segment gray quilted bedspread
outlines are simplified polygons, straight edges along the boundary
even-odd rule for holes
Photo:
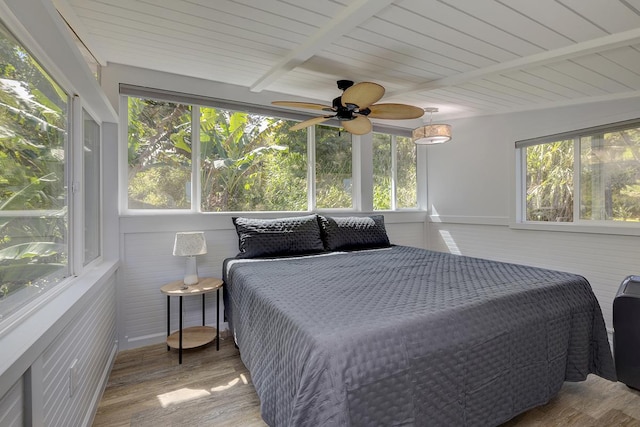
[[[590,372],[614,381],[615,372],[600,307],[587,280],[574,274],[442,253],[397,245],[387,249],[275,260],[233,260],[225,268],[225,300],[226,312],[244,363],[250,372],[261,403],[262,416],[270,426],[495,426],[526,410],[545,403],[559,391],[563,381],[583,381]]]

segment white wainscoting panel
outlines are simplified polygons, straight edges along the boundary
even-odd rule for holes
[[[387,233],[392,244],[417,247],[426,248],[426,236],[425,229],[426,222],[415,222],[411,223],[387,223],[385,226]]]
[[[197,257],[198,273],[200,277],[222,277],[223,260],[235,256],[238,251],[238,239],[229,217],[225,220],[216,217],[210,220],[210,229],[199,216],[194,220],[176,218],[166,219],[164,223],[157,216],[146,221],[138,218],[121,218],[122,242],[121,275],[118,285],[118,328],[119,350],[129,349],[164,342],[167,331],[167,297],[159,291],[162,285],[183,278],[186,260],[172,255],[175,231],[199,229],[205,232],[208,254]],[[406,214],[385,213],[387,231],[392,243],[411,246],[426,247],[425,232],[426,213],[411,212]],[[183,298],[184,327],[199,325],[202,321],[201,296]],[[216,293],[210,293],[205,296],[205,318],[207,326],[215,326],[216,312]],[[171,297],[171,332],[178,330],[178,298]],[[220,291],[220,326],[223,331],[228,326],[223,321],[223,310],[222,291]]]
[[[7,427],[21,427],[25,425],[24,421],[23,410],[24,403],[23,398],[24,391],[23,380],[21,379],[12,387],[9,390],[0,400],[0,426]]]
[[[58,336],[55,340],[42,354],[43,366],[42,386],[44,403],[43,414],[45,426],[78,426],[90,424],[106,381],[115,351],[116,324],[115,319],[115,277],[111,277],[95,294],[85,307]],[[76,373],[73,394],[70,393],[71,379],[69,369],[75,362]]]
[[[584,276],[590,283],[601,306],[607,327],[612,329],[612,303],[621,281],[630,274],[640,274],[640,239],[635,236],[564,232],[519,230],[503,226],[470,224],[430,223],[428,240],[430,249],[534,266],[570,272]]]
[[[124,250],[122,260],[122,277],[118,291],[119,317],[119,350],[128,349],[161,342],[166,338],[167,328],[167,297],[159,291],[161,286],[169,282],[183,278],[185,267],[185,258],[172,256],[175,232],[161,232],[128,233],[124,235]],[[197,257],[198,275],[202,277],[222,277],[222,265],[225,258],[234,257],[237,253],[237,236],[234,229],[205,231],[208,253]],[[183,298],[184,327],[199,325],[202,321],[201,296]],[[207,325],[216,326],[216,292],[205,295],[205,321]],[[179,299],[171,296],[171,331],[178,330],[178,313]],[[220,291],[220,329],[227,329],[222,317],[223,310],[222,291]]]

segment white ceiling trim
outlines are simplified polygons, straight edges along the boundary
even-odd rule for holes
[[[290,71],[354,29],[359,25],[372,17],[378,12],[392,4],[394,0],[359,0],[353,2],[341,13],[311,36],[303,43],[289,53],[258,79],[249,89],[253,92],[260,92],[283,75]]]
[[[66,0],[53,0],[53,3],[58,12],[73,30],[80,40],[95,59],[101,66],[106,66],[107,62],[103,55],[100,54],[95,48],[95,46],[90,46],[88,43],[90,40],[89,32],[84,24]]]
[[[613,34],[560,48],[535,54],[493,65],[420,84],[404,90],[393,91],[386,94],[387,98],[404,95],[414,92],[421,92],[450,86],[459,85],[474,80],[497,74],[534,67],[538,67],[547,64],[578,57],[602,51],[635,44],[640,42],[640,27],[624,32]]]

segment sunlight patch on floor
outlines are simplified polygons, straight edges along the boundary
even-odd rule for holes
[[[212,392],[218,392],[226,390],[234,386],[239,382],[240,382],[240,378],[235,378],[235,379],[231,381],[226,385],[218,386],[211,389]]]
[[[210,395],[210,393],[203,389],[196,389],[182,388],[170,392],[159,395],[157,397],[162,407],[165,408],[169,406],[179,404],[188,401],[205,397]]]
[[[169,392],[157,395],[158,400],[163,408],[193,400],[209,396],[213,393],[215,393],[227,390],[240,383],[247,384],[249,383],[243,373],[239,377],[232,380],[225,385],[215,386],[208,391],[205,389],[197,389],[183,388]]]

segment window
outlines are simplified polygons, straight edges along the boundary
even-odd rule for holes
[[[352,149],[351,134],[343,132],[336,128],[325,126],[315,126],[316,154],[316,207],[320,209],[335,208],[353,208],[352,187]]]
[[[67,166],[67,138],[69,97],[20,43],[16,41],[7,29],[0,23],[0,140],[0,318],[9,314],[50,288],[68,274],[68,197],[67,186],[69,170]]]
[[[392,209],[392,204],[393,194],[395,191],[393,179],[392,136],[388,134],[373,133],[373,206],[374,210],[387,210]]]
[[[200,112],[201,206],[202,212],[249,211],[302,211],[307,209],[307,131],[288,132],[294,122],[260,115],[206,107],[201,107]]]
[[[121,84],[122,104],[128,106],[128,166],[126,207],[130,212],[155,210],[201,212],[287,211],[292,212],[334,209],[353,210],[357,199],[354,195],[353,157],[354,153],[351,134],[333,126],[317,125],[293,132],[289,130],[295,123],[308,117],[254,105],[248,105],[191,95]],[[373,145],[360,145],[356,159],[367,158],[369,148],[373,150],[374,210],[417,209],[417,149],[409,137],[377,132],[373,134]]]
[[[524,169],[525,221],[537,221],[575,222],[582,221],[617,221],[640,222],[640,122],[636,121],[603,126],[538,140],[520,141],[515,146],[522,151]]]
[[[192,151],[191,142],[191,106],[182,104],[129,97],[128,148],[128,209],[189,209],[191,205],[190,190],[192,163],[191,156]]]
[[[410,137],[395,136],[396,145],[396,208],[401,209],[410,208],[414,209],[418,207],[417,188],[417,153],[416,146]]]
[[[100,173],[101,158],[100,151],[101,147],[100,140],[100,127],[96,121],[83,109],[83,143],[84,179],[83,183],[84,193],[84,250],[83,265],[86,265],[101,255],[101,220],[101,180]]]
[[[296,122],[259,113],[128,96],[128,169],[127,208],[137,210],[160,209],[173,210],[178,209],[208,212],[267,211],[308,211],[314,206],[321,209],[353,209],[352,182],[352,148],[351,135],[333,127],[323,126],[291,132],[289,128]],[[311,166],[308,154],[308,146],[314,146],[315,163]],[[313,198],[309,197],[311,190],[310,176],[315,176]],[[200,141],[194,147],[192,140]]]
[[[373,133],[373,204],[374,210],[382,210],[412,208],[417,208],[416,153],[416,147],[410,138],[380,133]]]

